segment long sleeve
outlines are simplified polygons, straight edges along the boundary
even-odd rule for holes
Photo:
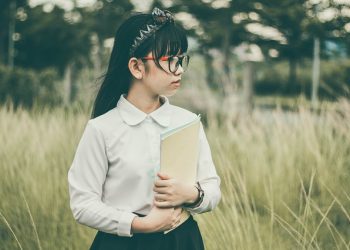
[[[218,204],[221,198],[221,194],[220,187],[221,180],[216,171],[212,158],[210,147],[204,131],[202,123],[200,124],[199,139],[199,151],[197,180],[200,184],[204,192],[204,196],[202,202],[193,208],[184,208],[192,214],[196,214],[207,212],[213,210]]]
[[[108,161],[106,153],[106,146],[103,134],[96,127],[91,119],[87,125],[77,148],[73,162],[68,172],[68,177],[70,200],[70,206],[74,217],[79,223],[93,228],[108,233],[131,237],[131,223],[136,215],[128,211],[123,211],[107,205],[101,201],[103,187],[108,169]]]

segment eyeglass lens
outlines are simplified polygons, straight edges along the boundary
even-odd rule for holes
[[[186,71],[188,66],[189,60],[189,56],[187,55],[185,56],[178,56],[170,57],[168,62],[169,64],[169,69],[173,74],[174,72],[175,74],[180,64],[183,69],[183,71]]]

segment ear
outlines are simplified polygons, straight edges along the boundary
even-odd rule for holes
[[[133,57],[131,58],[130,58],[128,63],[128,67],[131,73],[136,79],[141,80],[143,76],[144,68],[144,66],[141,60],[136,59],[138,58]]]

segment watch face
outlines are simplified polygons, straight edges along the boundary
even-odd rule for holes
[[[204,192],[200,186],[199,187],[198,189],[199,193],[199,197],[202,198],[204,196]]]

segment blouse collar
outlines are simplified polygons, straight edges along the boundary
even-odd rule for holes
[[[165,96],[160,96],[161,100],[163,103],[161,106],[152,112],[148,114],[148,115],[136,107],[125,98],[125,94],[122,94],[117,104],[117,107],[123,120],[129,125],[134,126],[140,123],[144,120],[149,116],[159,124],[164,127],[166,127],[170,125],[170,106],[168,98]]]

